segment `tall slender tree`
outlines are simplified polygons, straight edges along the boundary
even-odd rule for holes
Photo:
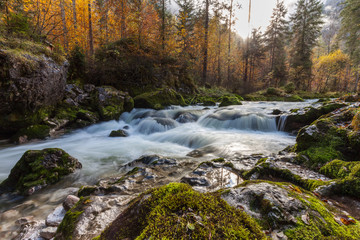
[[[93,56],[94,52],[94,44],[93,31],[92,14],[92,9],[91,0],[88,0],[88,17],[89,33],[89,44],[90,56]]]
[[[281,85],[284,83],[286,75],[286,67],[285,44],[285,40],[287,32],[287,22],[285,18],[287,11],[284,4],[284,1],[278,1],[277,2],[276,8],[273,9],[273,13],[271,17],[270,24],[267,28],[265,34],[265,41],[267,50],[269,53],[269,63],[270,65],[269,72],[272,77],[272,81],[271,85],[277,87],[279,83]]]
[[[341,14],[342,19],[341,24],[341,36],[345,41],[346,45],[346,49],[351,59],[356,77],[354,87],[354,93],[358,90],[359,81],[360,63],[360,30],[359,32],[360,26],[360,1],[356,0],[345,0],[345,6]]]
[[[205,4],[204,21],[204,38],[203,57],[203,68],[202,79],[202,83],[205,84],[207,80],[208,59],[208,54],[209,36],[209,18],[210,12],[209,14],[210,8],[210,0],[205,0]]]
[[[68,32],[66,20],[66,15],[65,11],[64,0],[60,0],[59,3],[60,8],[61,12],[61,16],[63,27],[63,32],[64,46],[66,53],[68,50],[68,46],[69,48],[68,41]]]
[[[311,59],[312,51],[316,43],[321,31],[321,27],[323,23],[322,18],[322,4],[320,0],[298,0],[296,4],[296,9],[295,13],[291,15],[290,20],[292,24],[291,28],[291,48],[290,52],[291,56],[292,77],[297,89],[309,89],[312,75],[312,61]]]

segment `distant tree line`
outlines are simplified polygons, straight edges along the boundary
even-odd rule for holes
[[[268,26],[262,33],[260,29],[253,29],[248,38],[244,39],[237,35],[235,29],[236,14],[242,2],[235,0],[175,0],[178,11],[170,10],[170,0],[4,0],[0,2],[1,32],[4,36],[22,37],[50,43],[63,49],[71,63],[69,79],[73,80],[80,79],[87,82],[89,70],[98,68],[89,65],[108,61],[115,62],[124,68],[112,77],[107,83],[120,86],[124,84],[142,79],[139,83],[148,78],[153,82],[165,77],[175,78],[178,85],[182,81],[193,82],[198,85],[223,87],[236,92],[243,93],[270,87],[280,87],[291,83],[299,90],[328,91],[357,91],[359,83],[360,61],[360,0],[344,0],[341,4],[330,0],[323,5],[320,0],[298,0],[294,12],[289,15],[283,1],[278,0]],[[140,58],[154,61],[153,72],[140,70],[150,65],[133,68],[129,62],[109,60],[109,56],[131,56],[132,52]],[[150,76],[141,76],[141,74],[155,74]],[[115,51],[127,51],[126,54]],[[116,48],[114,42],[120,43]],[[136,70],[136,74],[129,73]],[[104,81],[99,79],[91,81]]]

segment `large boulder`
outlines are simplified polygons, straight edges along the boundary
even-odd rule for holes
[[[63,99],[65,89],[67,74],[68,62],[57,62],[50,58],[43,55],[37,55],[19,51],[16,55],[12,50],[0,49],[0,128],[0,133],[13,133],[20,128],[26,127],[32,124],[37,124],[47,116],[47,108],[55,105]]]
[[[235,96],[224,96],[221,101],[220,105],[218,106],[223,107],[224,107],[232,105],[242,105],[242,104],[239,98]]]
[[[360,229],[358,223],[345,212],[335,208],[330,204],[326,203],[309,192],[288,183],[280,183],[261,181],[254,182],[248,181],[235,188],[223,191],[222,198],[231,206],[242,209],[260,222],[263,229],[268,229],[271,239],[358,239],[360,236]]]
[[[289,131],[298,130],[303,127],[310,124],[316,120],[323,115],[327,114],[340,108],[347,106],[346,104],[334,102],[330,102],[332,103],[326,103],[318,107],[312,107],[306,108],[302,110],[296,109],[292,110],[292,113],[287,117],[286,122],[284,128],[285,131]]]
[[[141,195],[131,203],[130,207],[120,214],[101,235],[98,239],[147,239],[151,238],[158,239],[208,239],[209,237],[213,239],[266,239],[265,234],[260,230],[260,226],[244,212],[228,205],[215,194],[203,194],[195,191],[188,185],[176,183],[171,184],[151,190]]]
[[[186,105],[186,104],[182,96],[174,90],[172,89],[158,89],[160,90],[144,93],[135,97],[134,100],[136,109],[137,108],[143,108],[162,109],[167,106],[174,105],[179,105],[183,106]]]
[[[359,138],[360,134],[356,127],[352,124],[356,119],[359,108],[353,107],[345,107],[322,117],[314,122],[310,125],[303,128],[298,133],[294,150],[299,154],[299,161],[314,169],[318,169],[327,163],[335,159],[350,161],[359,161],[360,153],[359,142],[360,142]]]
[[[16,192],[25,195],[31,195],[36,191],[49,185],[58,182],[60,178],[74,172],[82,167],[81,163],[76,159],[72,157],[63,150],[54,148],[55,149],[33,150],[26,151],[21,159],[16,163],[7,179],[0,184],[0,193],[11,192]]]

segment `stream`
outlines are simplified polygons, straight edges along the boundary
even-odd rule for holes
[[[79,187],[83,185],[95,184],[100,178],[117,175],[120,166],[144,155],[151,155],[156,154],[168,157],[183,158],[196,149],[204,155],[198,159],[194,157],[194,161],[201,161],[219,157],[235,159],[244,155],[276,153],[286,147],[295,143],[296,136],[281,131],[287,114],[283,114],[278,122],[272,112],[276,109],[286,113],[291,109],[302,108],[314,104],[316,100],[309,100],[305,102],[290,103],[286,102],[245,102],[240,106],[233,106],[220,108],[216,107],[205,108],[201,106],[180,107],[174,106],[165,110],[135,109],[131,112],[122,114],[119,120],[100,123],[86,128],[74,131],[57,139],[51,139],[17,146],[13,145],[0,146],[0,182],[7,178],[12,168],[21,157],[25,151],[49,148],[62,148],[71,155],[79,159],[83,166],[82,170],[76,172],[55,185],[47,188],[25,199],[9,199],[5,197],[0,197],[0,213],[12,208],[15,212],[6,219],[1,220],[2,224],[0,231],[10,229],[16,219],[22,216],[32,215],[44,219],[56,205],[60,204],[66,195],[75,191],[74,187]],[[111,130],[125,129],[130,136],[124,138],[108,138]]]

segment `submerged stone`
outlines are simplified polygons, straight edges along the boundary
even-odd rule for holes
[[[51,148],[52,149],[36,150],[30,150],[24,153],[21,159],[16,163],[7,179],[0,184],[0,194],[6,192],[11,192],[15,191],[24,195],[31,195],[36,191],[48,185],[53,184],[59,181],[61,177],[69,174],[82,167],[81,163],[61,149]]]
[[[116,131],[112,131],[109,136],[110,137],[127,137],[130,135],[124,130],[120,129]]]

